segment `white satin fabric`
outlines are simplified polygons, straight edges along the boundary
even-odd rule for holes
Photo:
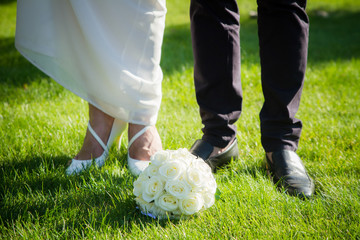
[[[31,0],[17,0],[17,23],[15,44],[20,53],[36,66],[63,86],[111,116],[129,122],[145,125],[151,125],[155,124],[161,101],[161,92],[162,72],[160,66],[161,49],[166,13],[165,0]]]

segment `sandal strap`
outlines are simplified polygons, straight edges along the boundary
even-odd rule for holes
[[[130,149],[130,147],[134,141],[147,131],[147,129],[148,129],[152,126],[145,126],[144,128],[134,135],[131,139],[128,144],[128,149]]]
[[[93,129],[90,124],[90,120],[89,122],[88,124],[88,128],[90,132],[93,136],[98,142],[101,145],[105,152],[108,152],[108,148],[107,147],[101,139],[96,133]]]

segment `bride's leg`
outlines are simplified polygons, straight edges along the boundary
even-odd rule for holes
[[[113,124],[114,118],[108,115],[89,103],[89,118],[90,124],[93,129],[105,144],[107,141]],[[81,149],[74,159],[79,160],[87,160],[98,157],[102,154],[104,150],[101,146],[89,131],[88,129],[87,129],[83,145]]]
[[[151,155],[160,150],[162,150],[162,145],[160,137],[157,130],[155,126],[151,126],[148,130],[137,139],[136,139],[130,147],[129,152],[130,157],[134,159],[141,160],[149,160]],[[131,139],[137,133],[146,126],[142,125],[133,124],[129,123],[128,132],[128,138]]]

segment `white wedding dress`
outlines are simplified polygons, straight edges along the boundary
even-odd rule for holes
[[[17,24],[15,44],[20,53],[36,66],[63,86],[111,116],[127,122],[144,125],[155,125],[161,100],[161,90],[162,72],[160,66],[161,47],[165,23],[166,6],[164,0],[17,0]]]

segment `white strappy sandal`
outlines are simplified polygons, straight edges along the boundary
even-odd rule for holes
[[[92,128],[90,125],[90,121],[88,124],[88,128],[90,132],[102,147],[104,151],[102,155],[94,159],[94,161],[97,167],[102,167],[104,164],[107,157],[109,153],[109,150],[114,141],[117,140],[117,143],[119,146],[120,142],[121,136],[127,125],[127,123],[118,119],[114,119],[114,120],[110,134],[106,146],[104,143]],[[70,165],[66,170],[66,174],[69,175],[77,174],[91,166],[93,160],[92,159],[88,160],[80,160],[72,159],[72,161]]]
[[[128,152],[127,156],[128,168],[131,173],[135,176],[137,176],[146,169],[149,165],[150,161],[146,161],[138,160],[131,158],[129,154],[129,150],[133,142],[148,130],[151,126],[146,126],[132,137],[133,138],[129,141],[128,148]]]

